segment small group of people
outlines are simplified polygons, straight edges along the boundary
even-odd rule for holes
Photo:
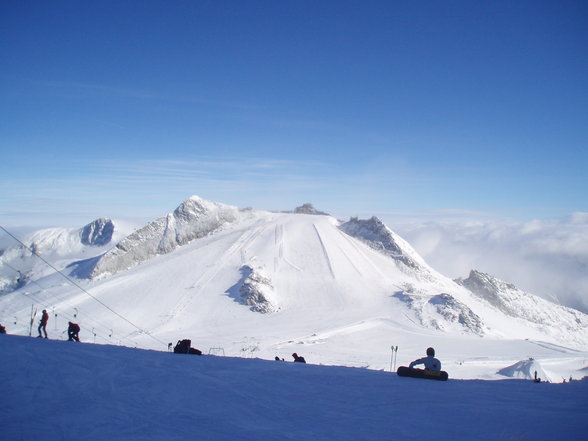
[[[305,358],[301,356],[300,357],[297,353],[293,353],[292,356],[294,358],[294,362],[306,363]],[[275,358],[276,361],[286,361],[282,358],[281,360],[278,355]]]
[[[46,327],[49,319],[49,315],[46,310],[43,310],[42,313],[38,328],[38,338],[48,338]],[[75,341],[80,342],[79,338],[80,326],[77,324],[72,322],[68,322],[68,327],[67,331],[68,335],[68,341]]]

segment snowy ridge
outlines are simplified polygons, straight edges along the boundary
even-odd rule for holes
[[[468,289],[477,297],[507,316],[526,321],[526,324],[562,337],[567,334],[567,339],[579,342],[588,339],[588,316],[579,311],[556,304],[518,289],[512,284],[507,283],[487,274],[472,269],[468,278],[455,280],[460,284]]]
[[[374,216],[368,220],[363,220],[353,217],[348,221],[338,227],[347,234],[361,240],[372,248],[390,257],[403,265],[407,268],[417,271],[423,275],[429,271],[429,267],[413,248],[403,239],[387,227],[381,220]]]
[[[128,269],[157,255],[167,254],[179,246],[184,245],[198,238],[206,236],[239,219],[239,210],[235,207],[205,200],[197,196],[192,196],[177,207],[175,211],[154,221],[133,233],[118,243],[116,247],[100,258],[89,275],[90,278],[96,278]]]
[[[112,246],[112,241],[116,240],[115,225],[111,219],[100,218],[79,229],[55,228],[39,230],[29,235],[22,240],[26,247],[16,244],[9,246],[0,252],[0,293],[9,292],[24,286],[30,281],[38,279],[54,271],[33,255],[39,255],[50,261],[60,269],[64,268],[72,262],[80,259],[91,258],[102,253],[108,248]]]

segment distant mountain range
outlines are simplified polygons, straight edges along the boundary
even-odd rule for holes
[[[282,347],[301,343],[323,345],[325,359],[334,360],[348,340],[341,336],[364,336],[374,342],[391,332],[414,332],[437,337],[449,336],[542,341],[575,349],[588,346],[588,315],[547,301],[474,269],[466,279],[451,280],[436,271],[404,240],[377,218],[340,221],[306,203],[288,214],[239,208],[193,196],[180,204],[174,211],[133,231],[119,231],[116,221],[101,218],[79,229],[52,229],[38,231],[17,243],[0,250],[0,306],[24,331],[32,300],[61,311],[88,311],[101,333],[114,318],[38,258],[37,254],[94,294],[91,295],[129,320],[121,325],[124,336],[149,347],[146,335],[168,340],[181,333],[219,338],[224,346],[240,346],[246,350],[275,352]],[[253,338],[251,345],[242,342]]]

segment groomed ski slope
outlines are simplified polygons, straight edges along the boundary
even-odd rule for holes
[[[422,270],[415,274],[401,270],[390,257],[377,252],[361,241],[342,232],[333,217],[255,211],[245,213],[241,221],[178,248],[168,254],[156,256],[129,269],[93,280],[76,279],[94,298],[66,282],[59,274],[52,274],[19,290],[0,297],[1,320],[11,334],[28,335],[32,306],[37,309],[33,333],[36,329],[41,308],[50,310],[49,338],[63,339],[68,319],[80,324],[82,341],[165,350],[169,342],[190,337],[194,346],[206,352],[212,347],[229,356],[272,359],[277,355],[289,359],[292,352],[300,353],[317,364],[390,369],[392,345],[399,346],[398,363],[406,363],[423,355],[427,346],[434,346],[452,378],[505,378],[496,372],[523,360],[538,359],[551,381],[582,377],[578,370],[585,367],[586,352],[570,342],[553,339],[468,297],[467,291],[422,263]],[[457,323],[442,322],[446,331],[427,328],[393,295],[410,284],[418,292],[436,294],[447,291],[474,307],[490,328],[484,338],[465,332]],[[243,282],[245,265],[260,271],[271,281],[277,312],[266,314],[252,311],[240,298],[239,289]]]
[[[452,380],[441,382],[398,377],[388,372],[254,359],[185,355],[120,347],[0,335],[0,351],[2,355],[0,393],[4,403],[0,408],[0,439],[15,441],[101,441],[108,440],[141,441],[249,441],[297,440],[320,441],[396,440],[403,441],[437,440],[500,441],[572,441],[585,439],[588,432],[585,401],[588,391],[588,380],[562,384],[536,384],[528,380]]]

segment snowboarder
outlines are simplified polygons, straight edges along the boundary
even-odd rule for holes
[[[416,360],[410,363],[409,368],[413,368],[416,365],[420,364],[424,364],[426,370],[433,371],[441,371],[441,363],[438,359],[433,356],[435,356],[435,352],[434,348],[430,347],[426,350],[427,356]]]
[[[300,356],[297,355],[297,353],[293,353],[292,356],[294,358],[294,362],[297,362],[306,363],[304,357]]]
[[[6,333],[6,328],[2,325],[0,323],[0,334],[6,334],[7,332]]]
[[[48,322],[49,316],[46,310],[43,310],[41,319],[39,323],[38,330],[38,338],[42,338],[42,332],[40,331],[43,331],[45,339],[46,338],[48,338],[46,330],[46,326]]]
[[[79,335],[80,329],[79,325],[71,322],[68,322],[68,341],[75,341],[79,342]]]

